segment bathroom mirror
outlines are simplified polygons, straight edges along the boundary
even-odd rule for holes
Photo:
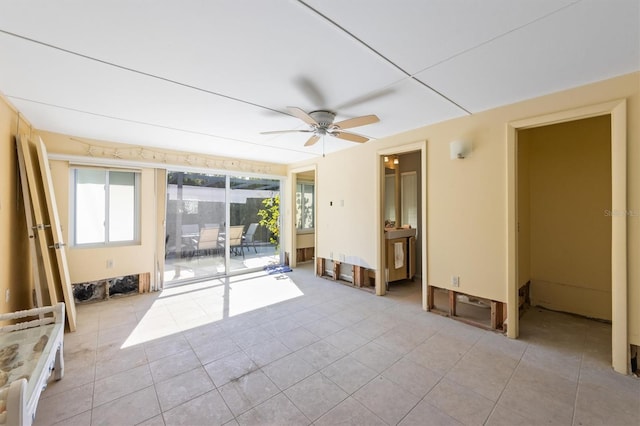
[[[398,156],[393,155],[391,156],[385,156],[384,161],[385,169],[384,192],[384,214],[385,226],[390,227],[400,226],[399,222],[401,218],[400,187],[400,182],[399,163]]]

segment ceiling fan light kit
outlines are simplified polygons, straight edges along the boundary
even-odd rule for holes
[[[279,134],[296,132],[309,133],[314,133],[306,142],[304,146],[309,146],[313,145],[322,137],[326,135],[353,142],[362,143],[367,142],[369,138],[353,133],[344,131],[343,129],[357,127],[375,123],[380,121],[376,115],[369,115],[348,119],[335,123],[334,122],[337,113],[327,110],[316,110],[308,113],[297,107],[286,107],[291,115],[301,120],[310,126],[308,130],[289,130],[262,132],[261,134]]]

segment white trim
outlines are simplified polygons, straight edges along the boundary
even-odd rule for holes
[[[611,115],[612,191],[612,209],[627,211],[627,130],[626,123],[627,117],[626,98],[613,101],[514,121],[507,123],[507,259],[507,294],[508,324],[507,333],[509,338],[518,338],[519,332],[517,261],[517,132],[522,129],[544,126],[586,118],[607,115]],[[629,368],[627,264],[628,260],[627,233],[627,217],[612,217],[612,251],[611,255],[612,277],[612,366],[618,373],[627,374]]]
[[[303,181],[298,181],[297,178],[295,184],[294,198],[292,199],[292,218],[296,225],[296,234],[309,234],[315,232],[315,222],[313,222],[314,227],[310,228],[297,228],[297,205],[293,206],[294,199],[297,204],[297,186],[302,184],[304,192],[305,187],[312,187],[313,191],[312,206],[312,220],[315,219],[315,211],[316,207],[315,202],[315,182],[307,180]],[[302,215],[304,216],[307,209],[302,203],[301,206]]]
[[[428,265],[427,258],[428,249],[427,238],[427,140],[420,141],[386,148],[376,151],[376,175],[375,202],[376,207],[375,211],[376,217],[374,234],[377,242],[376,247],[377,268],[376,273],[375,287],[377,295],[384,295],[386,292],[384,276],[385,264],[384,247],[384,201],[382,197],[385,177],[384,168],[384,155],[400,154],[417,151],[421,153],[421,204],[422,214],[419,219],[420,223],[421,235],[419,239],[421,247],[421,263],[422,306],[423,310],[427,310],[428,303],[427,296]]]
[[[314,227],[313,231],[314,235],[314,245],[315,255],[318,256],[318,244],[317,221],[318,177],[317,164],[312,164],[306,166],[295,168],[288,171],[287,175],[287,179],[290,184],[289,191],[280,191],[283,193],[288,192],[290,200],[295,200],[297,179],[297,174],[312,171],[314,172],[313,185],[314,183]],[[295,206],[291,205],[287,205],[287,209],[283,209],[284,203],[281,197],[281,217],[288,226],[283,227],[283,229],[289,229],[290,239],[290,257],[289,262],[291,267],[294,268],[297,266],[297,238],[298,230],[296,226],[295,210]],[[314,274],[317,274],[316,267],[318,262],[314,262]],[[286,212],[291,212],[286,218],[282,215]],[[281,242],[281,247],[285,247],[282,241]],[[304,230],[309,232],[310,234],[312,230]]]
[[[135,246],[140,246],[142,243],[141,190],[141,170],[121,169],[114,170],[104,167],[95,167],[78,166],[69,164],[70,181],[69,204],[69,247],[75,249],[86,249]],[[78,186],[77,183],[77,170],[93,169],[101,171],[105,174],[105,204],[104,219],[105,217],[104,229],[105,233],[103,242],[87,243],[77,243],[76,226],[77,205],[76,204]],[[121,172],[132,173],[134,178],[134,237],[132,240],[120,241],[109,241],[110,221],[110,213],[109,213],[111,202],[109,188],[110,184],[109,175],[111,171],[116,172]]]

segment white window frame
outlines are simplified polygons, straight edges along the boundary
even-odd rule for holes
[[[295,215],[296,231],[298,234],[311,233],[315,232],[315,208],[316,210],[315,202],[316,204],[315,197],[315,182],[301,181],[296,181],[296,200],[293,202],[297,202],[297,198],[298,188],[299,185],[305,186],[309,186],[313,187],[312,212],[313,223],[313,227],[309,228],[298,228],[297,205],[295,211]],[[304,205],[302,205],[300,209],[305,210]],[[302,188],[302,194],[304,194],[304,188]],[[304,217],[304,212],[302,214]]]
[[[70,180],[69,235],[72,247],[83,248],[110,247],[138,245],[141,243],[140,231],[141,225],[141,171],[139,170],[82,166],[70,166]],[[77,171],[88,169],[98,170],[105,173],[105,186],[109,186],[109,172],[125,172],[132,173],[134,177],[134,236],[132,240],[109,242],[109,210],[110,206],[109,191],[105,190],[105,219],[104,228],[105,236],[103,242],[81,243],[77,243],[76,234],[76,202],[77,180]]]

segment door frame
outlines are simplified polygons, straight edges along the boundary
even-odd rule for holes
[[[296,198],[297,174],[312,171],[314,174],[314,207],[313,211],[314,217],[314,249],[315,257],[318,253],[317,246],[318,241],[317,212],[318,187],[317,166],[314,164],[290,170],[288,174],[289,190],[289,207],[285,210],[290,212],[290,217],[284,223],[289,223],[290,247],[289,265],[294,269],[297,265],[297,239],[296,216],[296,211],[295,202]],[[314,261],[314,274],[317,274],[316,268],[318,263]]]
[[[234,177],[254,177],[275,180],[279,181],[280,207],[280,217],[279,224],[282,231],[283,228],[283,222],[282,218],[284,213],[283,205],[288,202],[287,195],[285,189],[286,180],[284,176],[248,172],[244,172],[240,170],[227,170],[211,169],[174,165],[163,167],[165,183],[165,194],[166,192],[167,184],[166,180],[169,172],[197,173],[213,175],[224,177],[225,181],[225,200],[224,229],[227,240],[225,243],[225,251],[223,256],[223,260],[225,267],[225,272],[223,273],[206,277],[200,277],[181,280],[174,282],[162,282],[163,288],[170,288],[202,281],[210,279],[215,279],[235,276],[260,271],[263,267],[257,267],[234,270],[232,271],[230,267],[230,249],[228,241],[229,236],[231,203],[231,193],[230,180]],[[279,263],[283,263],[284,257],[284,244],[286,244],[286,235],[282,232],[280,234],[280,242],[278,250]],[[163,229],[166,230],[166,220],[168,197],[165,196],[164,218],[162,219]],[[164,274],[164,260],[161,269]]]
[[[626,98],[614,101],[528,118],[507,123],[507,203],[508,207],[507,236],[508,258],[507,267],[508,337],[517,338],[519,334],[519,305],[518,301],[517,262],[517,184],[518,180],[517,167],[518,130],[544,126],[598,116],[610,115],[611,121],[612,211],[627,212],[627,121]],[[612,215],[612,251],[611,255],[612,277],[612,364],[615,371],[624,374],[628,374],[629,362],[627,287],[627,215]]]
[[[376,209],[375,234],[377,243],[376,248],[377,267],[375,277],[375,287],[376,295],[383,296],[386,292],[384,276],[385,269],[384,228],[384,193],[385,179],[384,156],[420,151],[421,157],[420,163],[421,167],[421,210],[419,239],[421,246],[421,266],[422,308],[426,311],[428,306],[427,293],[427,283],[428,273],[427,256],[428,252],[427,239],[427,160],[427,140],[380,149],[376,153],[376,186],[375,197]]]

